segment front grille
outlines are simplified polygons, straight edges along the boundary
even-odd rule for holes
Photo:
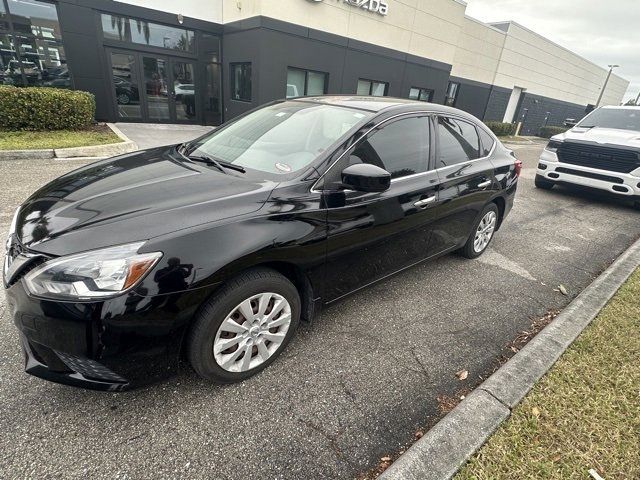
[[[113,382],[126,383],[127,380],[113,372],[103,365],[95,361],[85,358],[74,356],[63,352],[55,351],[56,355],[72,370],[82,375],[86,378],[91,379],[108,382]]]
[[[594,179],[610,182],[610,183],[623,184],[624,180],[617,177],[599,174],[561,167],[555,169],[556,172],[569,174]]]
[[[598,169],[623,173],[629,173],[640,167],[640,152],[636,150],[618,148],[598,145],[594,145],[564,141],[559,147],[557,153],[560,162],[588,167]]]

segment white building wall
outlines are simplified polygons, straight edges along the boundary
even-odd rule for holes
[[[346,4],[341,0],[326,0],[319,2],[304,0],[251,0],[229,1],[225,0],[223,14],[225,23],[257,15],[261,15],[374,44],[380,46],[447,63],[452,65],[457,47],[458,39],[464,20],[465,4],[455,0],[386,0],[389,5],[388,15],[384,16]]]
[[[502,54],[506,37],[506,33],[470,17],[465,17],[463,23],[453,63],[451,75],[469,79],[488,84],[493,84]]]
[[[595,104],[606,77],[608,71],[514,22],[499,25],[507,31],[504,46],[493,84],[510,89],[516,86],[523,87],[530,93],[581,105]],[[601,104],[620,104],[629,82],[618,76],[612,75]]]

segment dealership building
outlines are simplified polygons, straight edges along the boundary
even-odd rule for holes
[[[535,134],[542,125],[560,125],[565,118],[580,118],[597,104],[608,71],[514,22],[484,23],[465,15],[466,3],[460,0],[61,0],[0,0],[0,84],[37,85],[84,90],[95,94],[97,120],[209,124],[214,126],[267,102],[284,97],[329,93],[393,96],[448,104],[469,112],[486,121],[522,122],[522,134]],[[601,104],[620,104],[629,82],[614,73],[607,84]]]

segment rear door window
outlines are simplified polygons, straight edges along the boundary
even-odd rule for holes
[[[438,119],[438,137],[439,143],[437,167],[441,168],[473,160],[481,157],[480,152],[480,140],[475,126],[468,122],[454,118],[441,116]]]

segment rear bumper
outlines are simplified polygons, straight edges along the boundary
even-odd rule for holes
[[[632,174],[606,171],[587,167],[559,162],[554,154],[545,151],[539,161],[536,174],[548,181],[573,184],[606,191],[620,196],[640,198],[640,177]]]

